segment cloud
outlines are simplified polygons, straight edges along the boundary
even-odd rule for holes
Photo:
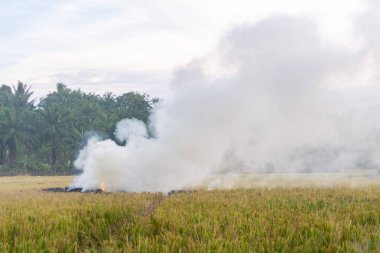
[[[152,1],[96,0],[78,0],[60,1],[25,0],[16,2],[0,1],[1,23],[0,31],[3,35],[0,44],[0,52],[3,57],[0,61],[0,80],[5,83],[16,83],[19,79],[33,85],[37,93],[42,94],[55,85],[55,79],[49,78],[65,73],[90,72],[94,69],[108,73],[113,72],[146,72],[146,76],[152,72],[161,72],[160,76],[166,76],[158,82],[161,88],[158,93],[153,95],[168,93],[169,78],[167,74],[174,68],[197,56],[203,55],[217,44],[219,35],[233,25],[245,22],[256,22],[274,12],[298,13],[303,12],[311,16],[321,17],[316,20],[330,20],[329,27],[341,26],[345,21],[340,22],[358,7],[357,1],[345,1],[343,6],[334,1],[304,1],[290,0],[280,5],[275,0],[256,2],[240,0],[236,1],[180,1],[168,0],[157,2]],[[96,91],[96,86],[92,87],[92,81],[77,80],[74,85],[82,85],[90,90]],[[108,83],[109,90],[113,90],[113,83]],[[141,89],[147,90],[142,80]],[[329,13],[329,9],[335,9],[334,13]],[[150,83],[150,88],[157,85]]]

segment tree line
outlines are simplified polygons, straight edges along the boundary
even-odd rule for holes
[[[19,174],[69,174],[74,173],[73,163],[79,151],[89,136],[95,133],[105,138],[115,139],[114,132],[117,122],[125,118],[135,118],[147,123],[149,115],[155,103],[159,101],[156,97],[152,99],[146,94],[140,94],[136,92],[130,92],[117,96],[111,93],[100,95],[84,92],[80,90],[73,90],[61,83],[56,84],[56,90],[41,98],[38,102],[32,99],[31,87],[19,81],[16,86],[0,85],[0,175]]]

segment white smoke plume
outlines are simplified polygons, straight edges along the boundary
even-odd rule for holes
[[[209,175],[227,172],[331,172],[351,170],[378,170],[380,166],[380,135],[379,78],[380,34],[378,14],[380,5],[374,3],[369,11],[355,19],[355,38],[362,43],[355,49],[336,46],[321,35],[316,24],[309,18],[284,15],[273,16],[253,25],[245,24],[232,30],[222,38],[218,49],[203,58],[194,60],[176,71],[173,81],[174,96],[156,107],[150,118],[150,132],[154,132],[154,138],[148,138],[147,127],[136,119],[125,119],[117,125],[115,135],[119,141],[126,141],[126,146],[120,146],[110,140],[90,139],[87,145],[80,153],[75,166],[84,172],[74,180],[73,184],[84,189],[98,188],[103,183],[108,191],[124,190],[138,192],[145,191],[162,192],[200,185]]]

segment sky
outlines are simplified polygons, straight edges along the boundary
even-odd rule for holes
[[[131,91],[136,91],[164,98],[170,96],[174,72],[182,66],[215,50],[221,38],[233,27],[243,24],[254,24],[266,17],[279,13],[303,15],[316,21],[325,39],[347,48],[356,47],[351,20],[365,9],[365,2],[354,0],[336,1],[318,0],[263,0],[259,1],[231,0],[220,1],[216,0],[165,0],[157,1],[141,0],[137,1],[127,0],[22,0],[18,1],[0,0],[0,83],[15,85],[19,80],[32,86],[35,96],[40,97],[54,90],[56,83],[63,82],[71,88],[101,94],[107,91],[119,94]]]

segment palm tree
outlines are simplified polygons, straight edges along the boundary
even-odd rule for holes
[[[41,109],[39,112],[41,116],[43,124],[43,135],[44,139],[50,142],[50,158],[51,172],[56,175],[57,169],[57,161],[59,157],[59,149],[63,141],[67,141],[70,137],[71,133],[68,131],[72,128],[69,126],[71,121],[71,112],[68,108],[54,104],[49,106]]]
[[[14,109],[18,111],[22,110],[31,109],[35,106],[33,106],[34,100],[30,100],[31,96],[32,96],[33,92],[30,91],[31,87],[27,87],[27,85],[19,81],[16,87],[14,85],[13,88],[13,93],[11,97],[11,105]]]
[[[0,124],[0,140],[1,144],[0,157],[4,155],[4,148],[7,147],[9,152],[8,156],[11,167],[13,167],[17,160],[17,149],[18,143],[23,143],[27,145],[33,142],[29,133],[31,132],[32,128],[28,123],[28,119],[33,108],[33,101],[29,101],[32,94],[29,87],[21,82],[18,82],[17,86],[12,90],[7,86],[2,85],[1,90],[2,90],[0,98],[1,112],[2,120]]]
[[[2,85],[0,88],[0,111],[4,110],[5,106],[9,105],[7,104],[9,100],[7,99],[9,98],[12,91],[10,87],[6,85]],[[3,165],[4,163],[5,144],[4,136],[0,135],[0,165]],[[2,129],[0,122],[0,134]]]
[[[0,130],[0,134],[2,137],[3,143],[8,149],[9,153],[8,158],[9,156],[9,162],[12,168],[14,166],[17,160],[17,149],[18,143],[23,143],[27,145],[32,143],[32,139],[29,133],[31,132],[31,127],[27,123],[25,119],[27,116],[27,111],[19,113],[13,108],[3,108],[1,117],[2,119]]]

